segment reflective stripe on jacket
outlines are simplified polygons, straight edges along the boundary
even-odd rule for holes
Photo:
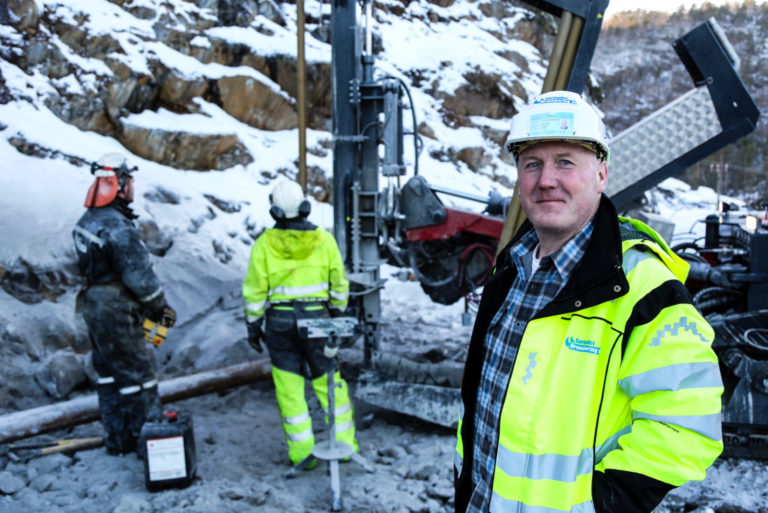
[[[317,227],[310,230],[305,230],[270,228],[257,238],[252,248],[247,275],[243,285],[243,294],[248,322],[257,322],[271,304],[290,302],[296,300],[327,300],[331,308],[342,309],[346,308],[349,294],[349,285],[340,253],[336,242],[332,235],[321,228]]]
[[[714,332],[694,307],[683,284],[689,267],[651,229],[639,222],[618,218],[640,233],[621,237],[614,207],[604,198],[596,217],[595,231],[583,261],[559,295],[528,323],[519,347],[502,409],[490,512],[650,512],[669,490],[688,481],[704,479],[706,469],[722,451],[720,420],[722,385],[716,356],[711,348]],[[462,408],[456,458],[456,511],[465,511],[472,491],[471,473],[475,402],[487,325],[502,302],[516,271],[508,259],[500,259],[497,272],[486,286],[472,338],[462,390]]]

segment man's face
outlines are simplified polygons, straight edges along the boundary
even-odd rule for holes
[[[600,194],[606,189],[608,172],[606,163],[599,161],[593,152],[579,145],[565,142],[542,142],[525,149],[520,153],[518,161],[518,178],[521,204],[524,212],[535,228],[541,241],[545,238],[565,242],[582,228],[591,218],[597,209],[600,199]]]
[[[134,199],[134,180],[132,176],[128,178],[128,180],[126,184],[118,194],[118,196],[124,199],[127,203],[131,203]]]

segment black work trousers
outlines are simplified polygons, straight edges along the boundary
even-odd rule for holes
[[[93,286],[82,293],[82,313],[89,331],[94,368],[99,376],[98,395],[106,449],[111,453],[127,453],[136,450],[142,425],[149,420],[160,420],[163,414],[158,392],[155,357],[143,335],[139,305],[121,283]]]
[[[280,369],[300,375],[310,379],[315,379],[327,373],[334,363],[323,354],[325,340],[311,340],[299,338],[297,323],[299,319],[325,318],[330,317],[327,307],[313,308],[318,303],[307,303],[295,302],[292,310],[282,310],[278,308],[272,308],[267,312],[266,319],[265,342],[269,352],[272,365]]]

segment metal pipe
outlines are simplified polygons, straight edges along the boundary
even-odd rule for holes
[[[367,0],[365,7],[365,55],[372,55],[372,29],[371,25],[372,13],[372,8],[373,0]]]
[[[352,242],[351,268],[353,273],[359,273],[362,269],[362,265],[361,250],[360,246],[361,242],[360,203],[360,192],[361,188],[359,182],[355,182],[350,189],[352,197],[352,217],[349,222]]]
[[[305,21],[304,4],[303,0],[297,0],[297,99],[299,138],[299,159],[298,182],[306,193],[307,183],[306,146],[306,73],[305,50]]]
[[[554,90],[563,90],[567,88],[568,83],[574,63],[576,53],[579,45],[584,24],[584,20],[579,17],[573,16],[568,35],[564,51],[557,74],[554,86]]]
[[[459,197],[465,199],[482,203],[487,205],[489,201],[487,197],[483,197],[466,193],[443,187],[431,184],[430,183],[429,188],[434,192],[447,194],[452,196]]]
[[[544,93],[554,90],[554,85],[558,74],[571,27],[574,17],[572,13],[564,10],[561,15],[558,31],[553,47],[541,92]]]
[[[97,420],[100,416],[97,396],[94,394],[87,396],[0,416],[0,443],[5,443]],[[181,377],[159,383],[159,393],[162,402],[167,403],[176,401],[246,384],[267,378],[271,375],[271,366],[268,359],[263,359]]]
[[[347,221],[351,213],[349,196],[351,183],[357,180],[358,169],[360,165],[358,151],[361,124],[359,119],[360,93],[359,85],[362,74],[360,43],[360,35],[357,12],[357,4],[355,0],[340,0],[333,2],[331,13],[332,90],[333,176],[334,234],[344,261],[348,263],[349,259],[350,246]]]

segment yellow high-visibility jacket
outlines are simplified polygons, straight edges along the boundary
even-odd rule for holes
[[[594,233],[581,263],[556,298],[528,322],[519,347],[502,407],[490,506],[490,512],[603,512],[650,513],[671,489],[691,480],[700,480],[723,449],[720,420],[722,385],[717,359],[711,348],[714,332],[693,305],[684,284],[689,266],[672,252],[655,232],[640,222],[617,217],[613,205],[604,196],[595,218]],[[495,273],[485,287],[473,333],[462,385],[462,409],[455,462],[456,512],[465,512],[473,489],[471,475],[475,406],[487,327],[504,300],[517,270],[508,256],[500,259]],[[532,227],[527,222],[513,242]]]
[[[330,307],[341,310],[346,309],[349,293],[349,284],[337,244],[333,236],[325,230],[306,223],[308,229],[289,229],[273,228],[267,229],[257,238],[252,247],[248,270],[243,286],[243,294],[248,322],[259,322],[267,308],[271,305],[296,301],[328,301]]]

